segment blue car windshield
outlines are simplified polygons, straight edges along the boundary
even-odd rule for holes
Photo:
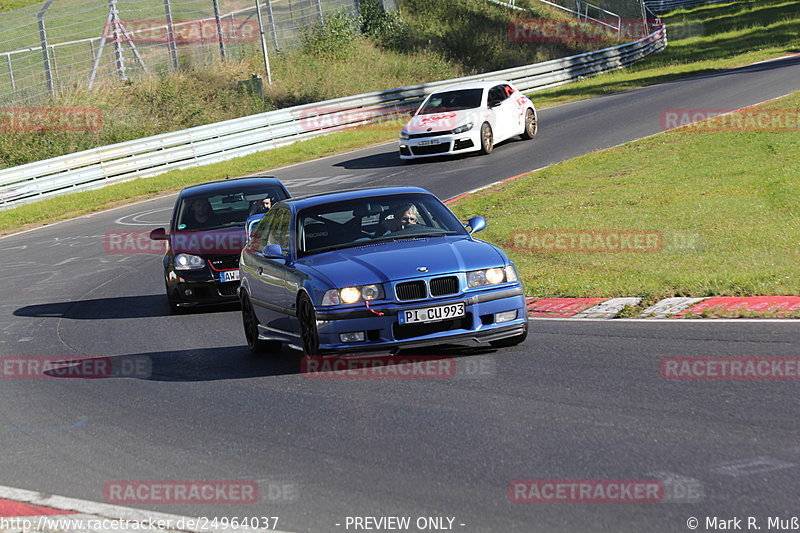
[[[463,89],[465,90],[451,91],[433,94],[417,113],[419,115],[425,115],[444,112],[457,111],[477,108],[481,106],[483,89]]]
[[[339,249],[367,245],[386,241],[468,234],[463,225],[451,211],[432,195],[421,193],[391,195],[367,197],[318,205],[301,210],[297,216],[298,256]]]
[[[208,230],[226,227],[243,226],[250,215],[267,211],[273,204],[288,197],[279,185],[265,187],[239,187],[204,195],[188,195],[183,197],[178,208],[176,229],[189,231]]]

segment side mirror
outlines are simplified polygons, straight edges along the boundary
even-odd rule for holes
[[[414,117],[416,113],[416,111],[417,110],[413,109],[408,113],[410,117]]]
[[[469,234],[471,235],[478,232],[482,230],[486,227],[486,220],[481,216],[477,216],[470,218],[465,226],[470,228]]]
[[[268,259],[286,259],[286,255],[280,245],[276,244],[270,244],[265,247],[263,251],[263,256]]]
[[[149,236],[151,240],[168,240],[169,237],[164,228],[158,228],[153,230],[152,230]]]

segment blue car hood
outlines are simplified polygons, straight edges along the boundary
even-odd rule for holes
[[[376,283],[429,276],[500,266],[506,263],[504,255],[493,245],[465,237],[437,237],[408,240],[392,241],[316,254],[300,259],[300,263],[315,270],[330,282],[331,287],[343,287]],[[427,267],[427,271],[419,271],[420,267]]]

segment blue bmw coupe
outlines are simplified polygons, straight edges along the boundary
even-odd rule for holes
[[[250,348],[254,353],[278,352],[284,342],[308,355],[396,352],[406,347],[444,344],[510,346],[523,342],[527,335],[527,318],[524,293],[513,264],[500,249],[472,236],[486,226],[483,217],[474,217],[465,225],[432,193],[417,187],[391,187],[349,191],[294,198],[278,202],[255,227],[242,252],[240,263],[240,291],[245,335]]]

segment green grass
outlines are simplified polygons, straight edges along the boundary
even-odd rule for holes
[[[481,237],[509,249],[513,231],[543,229],[618,230],[656,230],[664,235],[664,248],[658,253],[552,253],[508,252],[518,266],[527,294],[544,297],[607,297],[638,296],[651,300],[674,296],[731,296],[800,294],[800,277],[796,274],[800,258],[800,203],[796,202],[800,191],[800,131],[778,132],[699,132],[688,129],[675,130],[609,150],[576,158],[458,201],[451,207],[463,218],[483,213],[489,223]],[[800,111],[800,92],[758,108]]]
[[[690,76],[746,65],[754,62],[800,51],[800,3],[793,0],[745,0],[674,11],[662,18],[667,25],[668,47],[627,68],[550,90],[535,93],[535,102],[542,108],[590,97],[604,95]]]

